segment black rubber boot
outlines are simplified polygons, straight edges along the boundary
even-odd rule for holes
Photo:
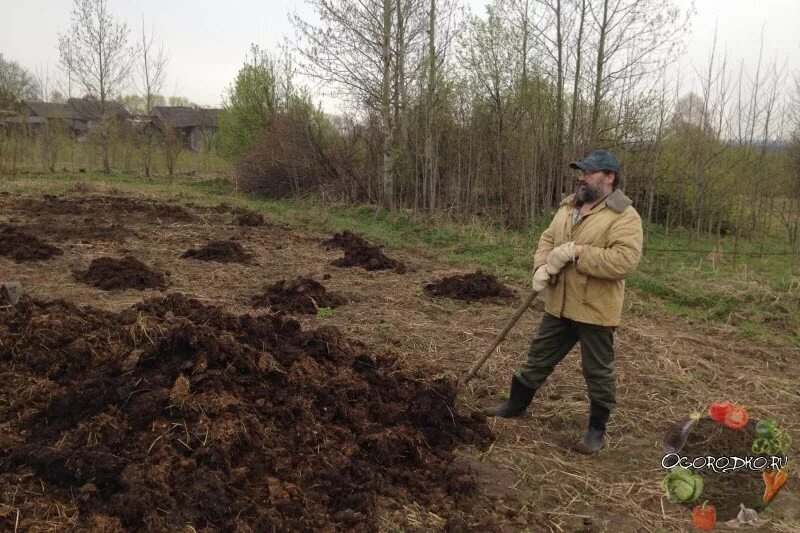
[[[487,410],[486,413],[489,416],[512,417],[521,417],[525,415],[528,407],[532,401],[536,391],[524,385],[514,376],[512,379],[510,392],[508,400],[499,406]]]
[[[610,410],[602,405],[592,402],[590,409],[590,415],[588,428],[586,433],[583,438],[576,443],[573,447],[575,451],[585,454],[596,454],[603,448],[606,425],[610,415]]]

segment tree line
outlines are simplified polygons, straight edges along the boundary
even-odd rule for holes
[[[259,191],[279,194],[309,188],[336,200],[463,215],[483,214],[512,227],[524,227],[551,210],[573,189],[574,177],[567,164],[598,148],[613,150],[623,163],[623,185],[646,221],[699,234],[753,238],[780,233],[797,254],[800,205],[800,84],[781,62],[763,58],[763,37],[758,64],[748,68],[725,55],[715,38],[707,63],[690,74],[677,68],[693,13],[680,11],[673,0],[493,0],[480,15],[468,12],[458,0],[307,0],[317,13],[314,22],[293,16],[296,38],[291,53],[249,64],[248,70],[263,64],[273,82],[268,100],[288,104],[262,106],[262,140],[239,143],[234,157],[244,181]],[[321,117],[292,83],[296,72],[312,79],[319,89],[345,102],[345,117]],[[231,95],[246,95],[239,77]]]

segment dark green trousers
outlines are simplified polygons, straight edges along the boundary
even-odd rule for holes
[[[526,361],[515,375],[525,386],[534,389],[540,388],[547,378],[578,341],[581,345],[582,367],[584,377],[586,381],[590,400],[612,410],[616,402],[616,390],[614,372],[613,336],[615,328],[610,326],[601,326],[578,322],[544,313],[540,327],[531,344]]]

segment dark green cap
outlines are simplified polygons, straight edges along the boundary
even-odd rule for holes
[[[620,173],[620,166],[618,161],[614,155],[609,152],[602,150],[596,150],[581,161],[574,161],[569,164],[570,168],[586,171],[598,171],[603,170],[615,172],[618,176]]]

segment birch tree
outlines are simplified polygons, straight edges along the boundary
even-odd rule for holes
[[[127,85],[132,64],[130,57],[137,55],[128,45],[129,30],[127,24],[117,22],[108,9],[107,0],[74,0],[70,31],[58,35],[58,47],[61,64],[85,90],[86,94],[96,99],[99,103],[101,118],[98,127],[103,165],[103,171],[107,174],[111,173],[109,157],[111,119],[107,104]]]
[[[142,94],[145,114],[149,116],[155,104],[156,98],[163,88],[165,82],[168,59],[161,43],[156,44],[155,33],[152,28],[148,34],[145,24],[144,16],[142,16],[142,24],[140,36],[140,54],[138,68],[138,82]],[[154,128],[149,123],[142,133],[143,144],[142,149],[142,160],[145,176],[150,178],[154,146],[156,141]]]
[[[634,90],[637,81],[646,75],[657,71],[663,62],[676,57],[683,37],[688,30],[688,10],[683,19],[679,9],[675,7],[674,0],[601,0],[594,2],[588,2],[590,18],[594,23],[592,39],[595,60],[594,65],[589,141],[591,145],[601,145],[606,130],[614,125],[601,126],[601,119],[604,106],[608,103],[610,94],[620,80],[626,79],[633,83],[626,90]]]

